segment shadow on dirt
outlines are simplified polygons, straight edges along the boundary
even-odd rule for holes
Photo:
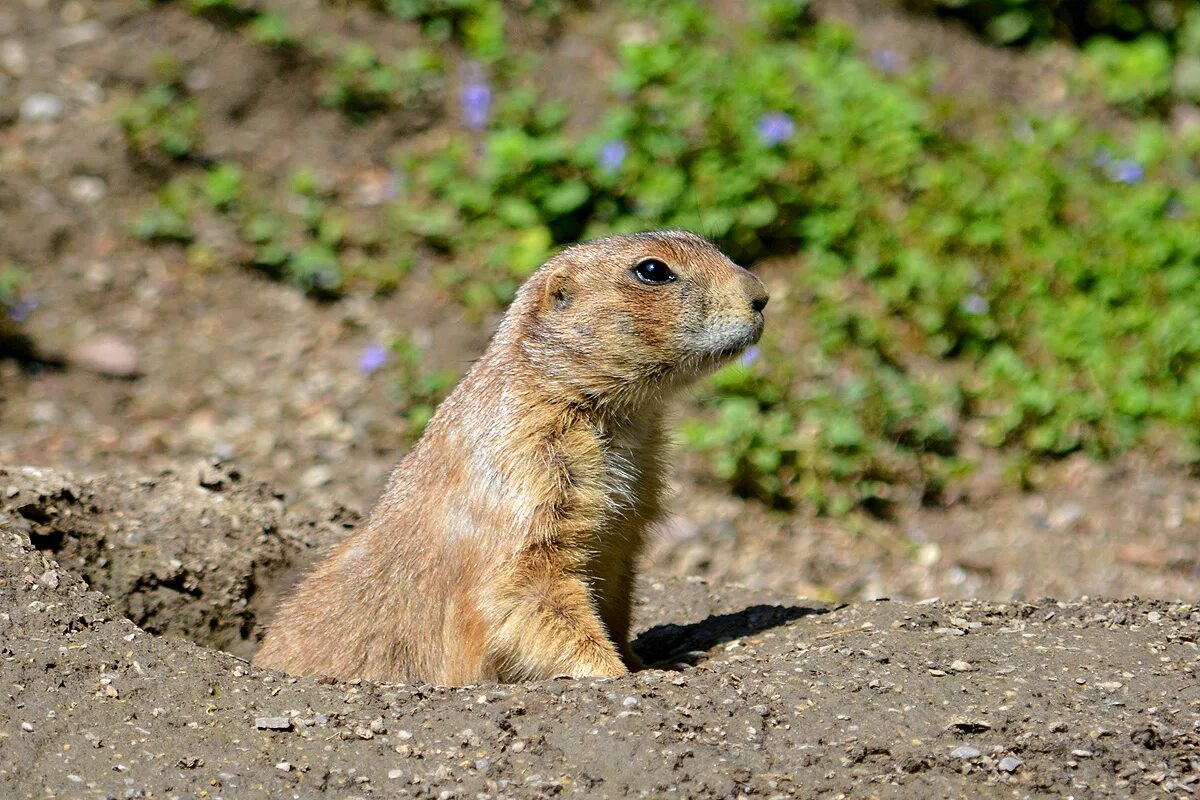
[[[657,668],[668,668],[671,663],[694,664],[703,660],[711,649],[719,645],[809,616],[828,613],[828,608],[770,605],[759,604],[738,612],[711,616],[699,622],[681,625],[670,623],[656,626],[640,634],[632,643],[632,648],[646,664],[653,664]]]

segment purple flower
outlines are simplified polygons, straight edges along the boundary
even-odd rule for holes
[[[989,309],[989,303],[987,299],[981,295],[973,292],[965,296],[961,301],[960,306],[963,312],[970,315],[977,316],[986,314]]]
[[[615,172],[620,169],[628,153],[628,145],[622,140],[610,140],[603,145],[599,153],[598,160],[601,169],[607,172]]]
[[[40,301],[36,295],[31,294],[18,298],[7,306],[7,313],[11,321],[15,323],[21,323],[25,321],[32,312],[40,305]]]
[[[908,66],[908,61],[905,55],[889,48],[878,48],[871,51],[870,56],[871,63],[879,72],[890,75],[897,74],[906,70]]]
[[[382,368],[389,361],[389,353],[387,349],[378,343],[372,342],[365,347],[361,353],[358,360],[358,369],[365,374],[370,375]]]
[[[739,359],[739,363],[744,367],[748,367],[756,362],[759,358],[761,354],[761,348],[756,345],[746,349]]]
[[[1125,184],[1136,184],[1141,182],[1145,175],[1145,170],[1138,162],[1132,159],[1123,159],[1112,163],[1108,170],[1109,177],[1115,182]]]
[[[791,138],[795,132],[795,124],[791,117],[781,112],[770,112],[759,118],[756,128],[758,136],[762,142],[768,145],[777,145]]]
[[[478,64],[471,64],[465,69],[466,81],[459,93],[459,101],[464,125],[471,130],[481,130],[486,127],[490,116],[492,93],[482,69]]]

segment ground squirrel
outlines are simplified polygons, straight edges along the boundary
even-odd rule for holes
[[[420,441],[397,467],[367,523],[335,548],[282,604],[254,661],[257,665],[299,675],[455,685],[492,681],[509,682],[555,676],[621,675],[640,666],[628,642],[635,567],[649,527],[659,515],[664,478],[664,403],[675,390],[731,359],[760,338],[768,295],[762,283],[700,236],[683,232],[655,232],[600,239],[569,248],[540,267],[521,288],[485,352],[439,408]]]

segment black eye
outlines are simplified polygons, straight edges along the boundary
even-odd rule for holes
[[[651,285],[662,285],[676,280],[676,275],[663,261],[652,258],[648,258],[639,262],[633,269],[634,274],[641,282]]]

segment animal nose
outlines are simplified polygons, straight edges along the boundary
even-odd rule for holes
[[[769,300],[769,296],[765,293],[755,296],[751,300],[751,306],[755,312],[762,312]]]

